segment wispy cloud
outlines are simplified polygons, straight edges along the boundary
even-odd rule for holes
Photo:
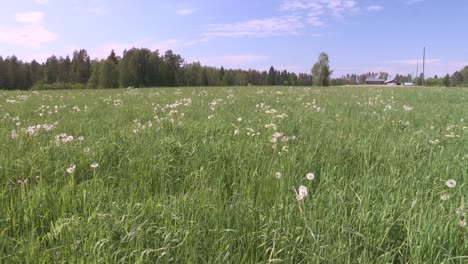
[[[20,23],[31,24],[37,24],[42,22],[43,20],[44,14],[41,12],[37,12],[39,11],[35,12],[19,13],[15,14],[15,21]]]
[[[293,16],[284,16],[280,17],[276,17],[264,19],[257,19],[241,22],[229,24],[213,24],[209,25],[206,35],[211,37],[214,36],[235,37],[252,36],[263,37],[297,33],[298,30],[304,27],[303,23],[297,18]]]
[[[415,65],[419,64],[422,65],[422,59],[408,59],[404,60],[397,60],[387,61],[387,63],[399,64],[408,65]],[[427,65],[437,63],[441,61],[440,59],[426,59],[425,62]]]
[[[108,12],[105,8],[101,7],[91,7],[93,8],[89,8],[86,10],[90,13],[98,15],[104,15],[108,13]]]
[[[178,9],[177,11],[176,9],[176,14],[179,15],[183,16],[190,15],[196,12],[196,9]]]
[[[36,2],[38,4],[44,5],[48,3],[48,0],[34,0],[34,2]]]
[[[206,36],[227,37],[240,37],[249,36],[264,37],[290,35],[299,33],[308,26],[320,27],[325,25],[330,16],[337,18],[341,18],[350,13],[357,13],[359,10],[358,4],[356,0],[283,0],[279,8],[279,15],[267,18],[253,19],[234,23],[220,24],[212,24],[208,26]]]
[[[408,5],[411,5],[421,2],[425,1],[423,0],[410,0],[406,1],[407,6]]]
[[[370,5],[372,6],[368,6],[366,9],[369,11],[380,11],[384,10],[384,7],[379,5]]]
[[[41,12],[29,12],[27,13],[19,13],[15,14],[15,21],[18,23],[11,26],[6,26],[0,25],[0,42],[16,45],[26,46],[31,47],[38,47],[45,43],[55,41],[58,37],[58,35],[46,29],[43,20],[45,15]]]
[[[359,11],[358,2],[355,0],[284,0],[282,4],[280,9],[284,11],[302,12],[306,12],[309,19],[313,17],[312,21],[322,20],[324,16],[331,14],[337,17],[341,17],[348,13],[355,13]]]

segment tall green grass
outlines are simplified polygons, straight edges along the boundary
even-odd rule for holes
[[[468,89],[383,88],[379,87],[333,88],[237,87],[230,88],[139,89],[21,92],[0,92],[0,263],[303,263],[466,263],[468,259],[468,229],[461,226],[467,208],[468,180]],[[301,185],[308,187],[309,195],[301,201],[296,200],[295,190]],[[57,143],[56,136],[63,133],[73,136],[73,142]],[[34,137],[25,133],[27,127],[42,125]],[[283,133],[273,149],[272,137],[275,132]],[[43,124],[56,124],[50,133],[43,129]],[[458,183],[453,189],[445,186],[450,178]],[[313,181],[306,180],[308,171],[316,174]],[[72,163],[77,169],[71,174],[66,171]],[[94,161],[100,165],[95,169],[89,167]]]

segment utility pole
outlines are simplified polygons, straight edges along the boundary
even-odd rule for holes
[[[425,78],[425,61],[426,51],[426,47],[424,47],[423,52],[423,67],[422,82],[422,86],[424,86]]]

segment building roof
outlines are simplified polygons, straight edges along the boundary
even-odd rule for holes
[[[387,81],[384,79],[372,78],[368,78],[367,77],[366,82],[383,82]]]

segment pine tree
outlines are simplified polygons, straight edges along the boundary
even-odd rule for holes
[[[268,73],[267,78],[267,85],[276,85],[276,74],[275,70],[273,66],[271,66]]]

